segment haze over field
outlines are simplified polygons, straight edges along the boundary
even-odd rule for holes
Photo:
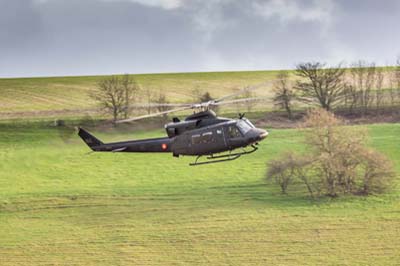
[[[391,64],[400,52],[397,26],[400,3],[395,0],[375,1],[315,0],[311,1],[277,0],[214,0],[210,1],[188,0],[71,0],[22,0],[16,1],[0,0],[0,77],[86,75],[120,73],[139,73],[272,69],[292,68],[296,62],[314,60],[326,61],[332,64],[345,60],[367,59],[382,64]]]

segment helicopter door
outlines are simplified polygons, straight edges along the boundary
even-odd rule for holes
[[[221,152],[226,150],[227,144],[225,139],[223,127],[213,128],[213,135],[214,141],[212,144],[212,149],[214,153]]]
[[[191,136],[191,140],[192,150],[193,154],[207,154],[212,153],[212,147],[215,142],[215,135],[213,131],[211,130],[207,130],[205,131],[196,133]]]
[[[239,147],[240,147],[243,142],[243,137],[239,130],[235,124],[233,124],[226,127],[225,128],[225,136],[227,141],[227,145],[229,149],[233,149]]]

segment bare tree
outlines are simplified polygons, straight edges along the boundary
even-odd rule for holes
[[[396,102],[396,85],[395,73],[393,72],[391,73],[390,74],[389,89],[390,105],[391,107],[395,106]]]
[[[120,79],[120,78],[116,76],[112,76],[102,80],[98,83],[97,88],[89,95],[93,98],[100,103],[100,104],[104,109],[112,114],[114,124],[123,114],[124,116],[127,112],[127,102],[129,105],[134,98],[134,91],[136,87],[130,85],[130,78],[127,79],[125,78]]]
[[[148,114],[151,114],[153,107],[151,105],[152,101],[153,103],[154,96],[153,91],[149,88],[147,87],[145,90],[145,98],[147,105],[146,109]]]
[[[211,101],[214,100],[214,99],[208,91],[204,92],[206,93],[201,94],[198,100],[198,101],[202,103],[205,102]],[[218,106],[214,105],[215,106],[211,106],[211,110],[215,111],[213,112],[218,112]]]
[[[277,79],[279,80],[275,83],[274,90],[274,96],[273,101],[275,105],[282,109],[286,110],[289,119],[292,119],[292,110],[293,100],[294,100],[296,96],[294,91],[289,82],[288,77],[288,73],[284,71],[283,71],[278,74]]]
[[[244,104],[246,107],[248,113],[250,113],[252,110],[254,106],[254,102],[249,101],[245,101]],[[247,90],[243,93],[242,98],[251,98],[255,97],[255,93],[249,90]]]
[[[296,66],[296,75],[301,78],[296,85],[296,89],[300,92],[299,99],[307,103],[318,103],[323,108],[329,111],[343,100],[344,83],[342,79],[345,71],[346,70],[339,65],[333,68],[326,68],[325,65],[319,62],[310,62],[308,63],[302,63]]]
[[[191,92],[192,98],[193,103],[197,103],[200,99],[202,95],[201,89],[197,86],[194,88],[193,88]]]
[[[121,79],[121,85],[125,95],[124,96],[125,101],[123,115],[124,113],[124,118],[128,118],[129,115],[131,110],[130,105],[136,100],[136,96],[140,88],[135,79],[131,76],[127,74],[125,74]]]
[[[384,74],[382,69],[380,68],[376,70],[376,76],[375,93],[376,97],[375,101],[377,110],[377,112],[380,112],[380,109],[383,104],[384,96],[383,86],[384,78]]]
[[[374,99],[373,94],[373,90],[376,83],[376,79],[377,77],[376,72],[376,67],[374,63],[370,63],[360,60],[351,64],[350,75],[350,83],[353,89],[356,94],[357,105],[361,108],[363,115],[367,111],[369,107],[371,107]]]
[[[204,93],[205,94],[200,95],[199,101],[202,102],[207,102],[213,100],[213,96],[212,98],[211,95],[208,91]]]
[[[399,105],[400,103],[400,55],[397,59],[396,63],[395,72],[395,83],[397,95],[396,93],[396,105]]]
[[[344,89],[344,103],[347,108],[348,108],[350,113],[353,113],[355,108],[356,108],[358,100],[358,92],[356,87],[350,83],[348,83],[346,82]]]
[[[399,104],[400,98],[400,56],[399,56],[394,67],[393,71],[390,72],[389,85],[389,89],[390,105],[392,108]]]
[[[374,88],[376,81],[376,68],[375,63],[371,63],[368,67],[368,64],[366,68],[367,74],[366,72],[364,91],[360,91],[363,93],[361,95],[362,103],[364,111],[368,111],[367,110],[373,103],[373,98],[372,92]]]
[[[166,105],[170,102],[167,99],[166,95],[160,90],[158,95],[159,96],[155,98],[154,102],[160,105],[157,106],[157,108],[158,112],[162,112],[170,110],[171,108],[168,106]],[[168,116],[169,115],[165,114],[164,113],[163,118],[166,122]]]

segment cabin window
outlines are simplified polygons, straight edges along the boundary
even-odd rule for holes
[[[229,125],[227,132],[228,130],[228,137],[231,138],[237,138],[242,137],[242,136],[238,129],[235,125],[231,125],[230,127]]]
[[[206,132],[202,134],[202,143],[208,143],[213,142],[213,132]]]
[[[199,134],[195,135],[192,135],[192,144],[200,144],[201,142],[201,135]]]
[[[215,138],[213,136],[213,132],[209,131],[211,132],[205,132],[200,135],[200,134],[193,135],[192,138],[192,144],[203,144],[210,143],[215,141]]]

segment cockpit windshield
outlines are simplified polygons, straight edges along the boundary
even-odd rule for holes
[[[244,118],[242,120],[246,122],[251,128],[255,128],[255,127],[248,119]]]
[[[243,135],[247,133],[248,131],[252,129],[252,128],[248,123],[247,124],[245,120],[240,120],[237,122],[237,126]]]

